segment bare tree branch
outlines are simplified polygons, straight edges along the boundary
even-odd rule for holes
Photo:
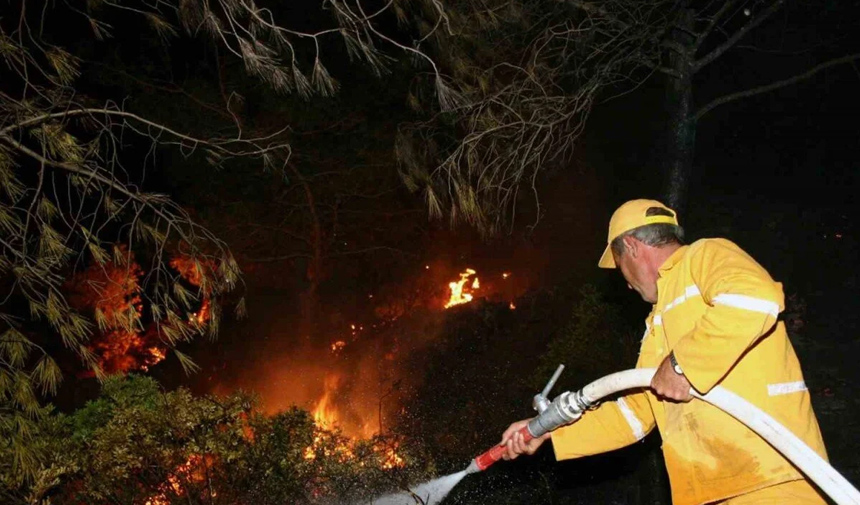
[[[766,20],[783,6],[785,0],[775,0],[763,11],[759,14],[755,15],[750,21],[737,31],[727,40],[709,53],[696,61],[693,65],[692,71],[694,74],[723,54],[756,27]]]
[[[852,63],[860,57],[860,53],[855,53],[821,63],[801,74],[765,85],[760,86],[750,89],[729,94],[718,98],[710,102],[698,110],[695,115],[695,119],[698,120],[710,111],[718,106],[740,99],[772,91],[801,81],[809,78],[821,71],[834,66],[847,63]]]
[[[694,52],[698,50],[704,41],[709,37],[713,30],[727,13],[740,1],[738,0],[726,0],[720,8],[710,18],[705,28],[700,33],[696,35],[696,40],[693,47]]]
[[[618,0],[595,2],[569,0],[556,9],[548,8],[529,16],[520,11],[506,12],[511,4],[487,5],[474,9],[475,22],[464,23],[477,31],[474,37],[489,36],[480,29],[484,23],[493,37],[496,21],[522,27],[526,43],[511,44],[505,38],[484,42],[495,49],[479,58],[465,52],[449,49],[451,69],[466,68],[470,74],[451,72],[463,93],[462,106],[445,110],[425,122],[401,127],[397,148],[402,178],[410,190],[423,193],[431,217],[448,216],[452,222],[465,221],[487,234],[496,233],[515,218],[520,185],[530,187],[534,205],[540,205],[535,190],[536,175],[550,163],[563,163],[570,154],[601,91],[609,89],[618,96],[634,88],[655,71],[678,75],[660,61],[663,41],[659,34],[666,33],[679,11],[671,2],[660,0],[637,2]]]

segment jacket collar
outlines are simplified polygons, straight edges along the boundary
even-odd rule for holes
[[[680,247],[667,258],[662,265],[658,268],[658,274],[661,278],[667,272],[680,262],[689,247],[688,244]]]

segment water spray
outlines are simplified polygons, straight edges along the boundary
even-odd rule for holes
[[[840,474],[823,458],[789,430],[763,411],[739,396],[717,385],[709,393],[702,395],[691,389],[693,396],[728,413],[762,437],[799,469],[838,505],[860,505],[860,492]],[[587,385],[579,391],[562,393],[550,403],[546,398],[565,366],[560,365],[544,389],[533,398],[533,406],[539,414],[520,430],[526,442],[577,420],[587,410],[609,395],[629,389],[649,387],[656,369],[650,368],[629,370],[608,375]],[[463,473],[468,474],[483,471],[501,459],[507,449],[504,445],[497,445],[474,459]]]

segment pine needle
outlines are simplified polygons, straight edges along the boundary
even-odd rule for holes
[[[174,282],[173,287],[173,291],[174,295],[182,304],[184,308],[189,308],[191,305],[191,299],[193,296],[182,284],[181,282]]]
[[[312,82],[318,93],[322,96],[326,97],[333,96],[339,89],[339,83],[334,79],[330,75],[326,68],[322,64],[318,58],[316,58],[314,64],[312,75]]]
[[[179,360],[182,367],[186,374],[190,375],[200,370],[200,366],[193,362],[191,358],[185,354],[175,349],[173,351]]]
[[[438,99],[442,112],[450,112],[463,107],[466,102],[465,98],[459,93],[447,85],[445,83],[441,77],[437,75],[435,81],[435,85]]]
[[[34,383],[39,386],[43,395],[50,394],[56,394],[57,389],[62,379],[62,372],[53,359],[49,356],[45,355],[39,361],[33,370],[31,377]]]
[[[235,308],[235,315],[237,319],[242,319],[246,318],[248,314],[247,310],[245,297],[241,297]]]
[[[152,13],[146,13],[145,16],[148,22],[160,37],[163,43],[168,44],[171,38],[175,38],[177,35],[176,28],[159,15]]]
[[[292,67],[293,80],[295,84],[297,91],[301,97],[305,99],[309,99],[312,93],[312,87],[310,82],[301,72],[298,68],[297,65],[293,64]]]
[[[210,299],[210,304],[209,308],[210,312],[208,323],[208,330],[207,334],[210,341],[215,341],[218,335],[220,329],[221,311],[221,305],[214,299]]]
[[[81,61],[78,58],[61,48],[55,46],[45,51],[45,56],[49,63],[56,73],[59,82],[64,85],[70,85],[80,74],[79,66]]]
[[[13,202],[18,202],[20,198],[24,195],[25,187],[14,175],[11,164],[6,164],[0,163],[0,188],[9,198]]]
[[[50,221],[58,216],[58,211],[56,206],[46,197],[41,197],[39,201],[36,211],[37,216],[44,221]]]
[[[428,208],[430,218],[441,218],[442,214],[442,207],[440,202],[432,186],[428,185],[425,190],[425,196]]]

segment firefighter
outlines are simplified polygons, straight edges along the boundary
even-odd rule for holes
[[[723,504],[826,504],[825,500],[793,465],[751,430],[714,406],[691,398],[690,387],[705,395],[718,384],[750,401],[780,422],[826,459],[826,452],[797,357],[778,314],[785,308],[781,284],[774,281],[762,266],[730,240],[706,238],[685,246],[676,212],[655,200],[632,200],[617,209],[610,220],[607,246],[598,264],[601,268],[619,268],[629,287],[651,305],[636,368],[658,368],[649,388],[600,405],[576,422],[524,444],[520,430],[529,420],[513,423],[503,435],[501,444],[506,446],[505,460],[532,453],[549,437],[558,461],[610,451],[635,443],[656,427],[659,431],[674,505]]]

